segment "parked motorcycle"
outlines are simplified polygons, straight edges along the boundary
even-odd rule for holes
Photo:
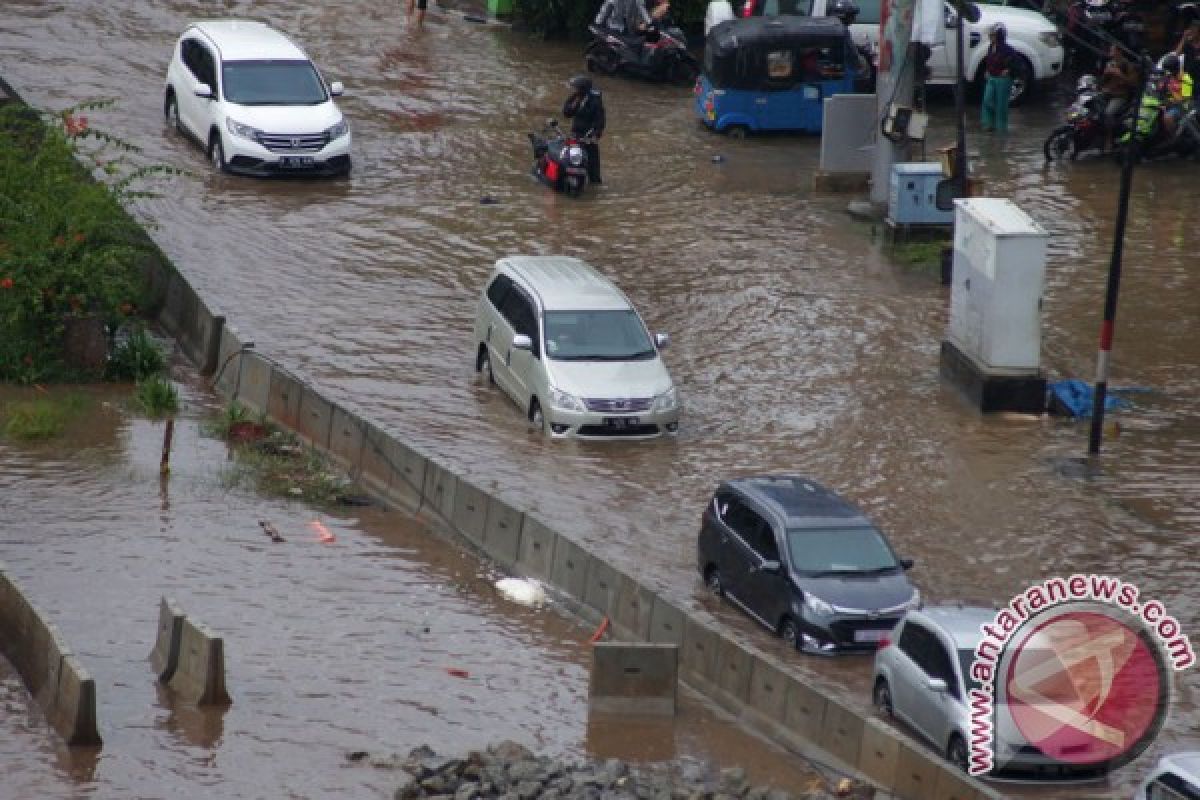
[[[560,129],[557,120],[551,119],[540,133],[530,132],[528,136],[532,146],[534,158],[533,174],[543,183],[570,196],[578,197],[588,184],[588,158],[585,146],[586,138],[565,133]]]
[[[1105,142],[1103,113],[1107,97],[1098,91],[1098,80],[1092,75],[1084,75],[1077,83],[1076,98],[1066,112],[1066,122],[1052,131],[1044,143],[1044,154],[1047,161],[1075,160],[1080,154],[1090,150],[1102,150]]]
[[[621,37],[597,25],[592,25],[589,29],[594,38],[585,50],[585,63],[589,71],[607,74],[616,74],[681,85],[693,85],[699,73],[699,64],[686,48],[684,35],[678,27],[668,26],[664,27],[652,26],[638,39]]]

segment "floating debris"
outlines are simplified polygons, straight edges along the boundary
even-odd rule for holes
[[[526,578],[502,578],[495,583],[495,587],[503,597],[513,602],[530,607],[540,607],[545,604],[547,598],[544,589],[538,581]]]

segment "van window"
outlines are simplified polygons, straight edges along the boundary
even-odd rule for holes
[[[536,358],[540,353],[537,319],[533,304],[522,291],[514,287],[508,293],[500,310],[503,317],[509,322],[515,333],[529,336],[533,344],[533,353]]]
[[[495,309],[500,309],[513,284],[512,280],[506,275],[500,274],[492,281],[487,290],[487,297]]]

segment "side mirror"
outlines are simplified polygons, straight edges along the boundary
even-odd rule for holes
[[[513,349],[523,350],[531,352],[533,347],[532,340],[528,335],[522,334],[518,334],[513,337],[512,346]]]
[[[329,85],[329,92],[332,97],[339,97],[343,95],[345,90],[343,83],[339,81],[336,81]]]
[[[656,333],[654,337],[655,343],[658,349],[665,349],[669,346],[670,340],[669,334],[665,333]]]
[[[927,688],[931,691],[937,693],[944,693],[948,691],[948,684],[943,678],[929,678],[927,682]]]
[[[763,560],[756,569],[758,571],[775,574],[780,572],[781,568],[781,563],[776,560]]]
[[[213,96],[213,90],[208,84],[202,83],[197,83],[193,89],[194,95],[198,97],[211,99]]]
[[[913,568],[915,564],[914,559],[910,558],[904,558],[899,561],[900,566],[905,570],[909,570]]]

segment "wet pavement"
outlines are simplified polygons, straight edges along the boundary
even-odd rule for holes
[[[578,201],[552,194],[529,179],[526,132],[557,112],[567,76],[581,68],[578,45],[548,43],[451,19],[432,18],[419,36],[405,34],[401,8],[366,2],[174,2],[149,8],[132,0],[15,1],[0,25],[0,56],[6,78],[35,103],[56,107],[95,97],[120,97],[119,108],[94,119],[145,148],[144,157],[192,170],[142,206],[158,241],[205,297],[260,347],[389,429],[526,507],[684,603],[703,605],[758,647],[774,647],[766,633],[702,597],[692,555],[700,511],[714,484],[725,476],[765,472],[807,473],[853,498],[883,525],[902,554],[918,559],[913,576],[929,599],[1001,602],[1046,575],[1093,570],[1122,576],[1163,601],[1190,631],[1200,618],[1193,539],[1200,516],[1200,345],[1196,332],[1200,282],[1192,269],[1195,164],[1150,164],[1136,174],[1111,378],[1115,385],[1151,387],[1106,446],[1099,475],[1081,481],[1074,461],[1086,450],[1086,426],[1063,421],[976,415],[937,379],[937,356],[949,302],[934,270],[899,266],[873,228],[843,213],[848,198],[811,193],[818,140],[784,136],[737,142],[708,133],[692,120],[688,90],[601,79],[610,117],[603,150],[606,186]],[[510,252],[580,255],[611,275],[640,308],[651,327],[674,336],[665,359],[681,389],[685,416],[679,438],[644,444],[547,442],[531,435],[510,402],[475,381],[470,329],[474,303],[493,260]],[[348,84],[341,105],[355,132],[356,169],[348,180],[319,183],[254,181],[211,174],[199,149],[164,129],[161,84],[171,44],[190,18],[216,13],[262,17],[297,37],[329,77]],[[1091,379],[1117,193],[1117,170],[1107,161],[1046,168],[1040,147],[1068,98],[1057,89],[1050,98],[1013,111],[1010,135],[983,137],[972,117],[969,144],[990,195],[1011,197],[1050,231],[1042,353],[1050,376]],[[861,703],[867,698],[868,659],[804,660],[802,667]],[[1160,749],[1196,741],[1200,724],[1194,673],[1184,676]],[[950,99],[937,98],[929,149],[952,140]],[[1136,767],[1113,778],[1119,787],[1134,780]]]

